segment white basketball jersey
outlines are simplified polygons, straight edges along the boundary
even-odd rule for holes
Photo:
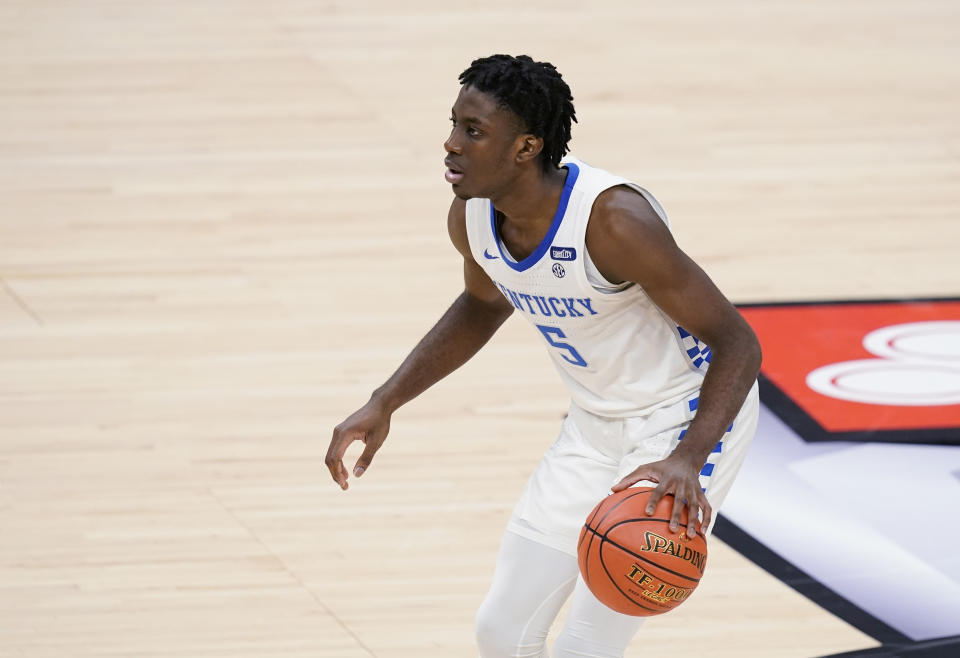
[[[469,199],[466,204],[466,223],[472,255],[513,306],[535,327],[577,405],[594,414],[611,417],[645,416],[657,408],[677,401],[699,389],[710,358],[710,349],[671,320],[638,285],[614,286],[599,281],[600,276],[586,252],[585,235],[594,201],[601,192],[613,186],[627,185],[643,195],[667,224],[662,207],[646,190],[628,181],[568,156],[562,163],[569,171],[554,219],[541,244],[521,262],[511,257],[498,235],[495,209],[490,199]]]

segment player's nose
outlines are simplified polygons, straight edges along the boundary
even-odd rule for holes
[[[444,150],[448,153],[452,153],[461,154],[461,148],[455,139],[455,131],[451,131],[451,132],[447,139],[444,141],[443,146]]]

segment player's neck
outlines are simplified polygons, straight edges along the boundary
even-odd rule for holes
[[[538,169],[518,178],[503,194],[492,200],[495,207],[511,225],[525,230],[552,223],[566,180],[568,170],[563,167],[544,173]]]

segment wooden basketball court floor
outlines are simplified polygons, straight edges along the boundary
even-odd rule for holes
[[[367,398],[461,289],[459,257],[447,241],[444,217],[451,196],[440,161],[459,72],[475,57],[498,52],[527,53],[556,63],[574,90],[579,119],[571,146],[579,157],[642,182],[670,212],[679,242],[736,302],[956,295],[960,187],[960,6],[945,1],[767,2],[442,2],[6,0],[0,4],[0,657],[453,657],[474,655],[472,617],[487,588],[502,528],[523,482],[557,431],[567,399],[538,341],[514,318],[474,361],[395,415],[391,437],[367,474],[344,494],[330,480],[323,460],[332,427]],[[708,577],[695,597],[676,612],[647,622],[628,656],[810,657],[868,648],[877,643],[775,579],[714,538]]]

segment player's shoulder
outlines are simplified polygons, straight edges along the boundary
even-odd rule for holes
[[[679,262],[682,256],[666,224],[648,200],[639,190],[625,184],[605,189],[595,201],[586,230],[586,246],[594,263],[607,280],[612,282],[631,281],[646,289],[660,281],[664,272],[671,271],[670,264]]]
[[[589,228],[610,235],[639,232],[643,233],[650,230],[660,231],[665,228],[663,220],[646,197],[638,190],[626,183],[622,183],[606,188],[598,194],[591,210]]]
[[[577,186],[582,193],[592,200],[590,220],[595,217],[612,218],[624,216],[629,217],[633,216],[640,220],[649,217],[658,218],[657,213],[635,184],[628,179],[601,168],[589,164],[570,154],[563,159],[562,163],[576,165],[578,172]]]

